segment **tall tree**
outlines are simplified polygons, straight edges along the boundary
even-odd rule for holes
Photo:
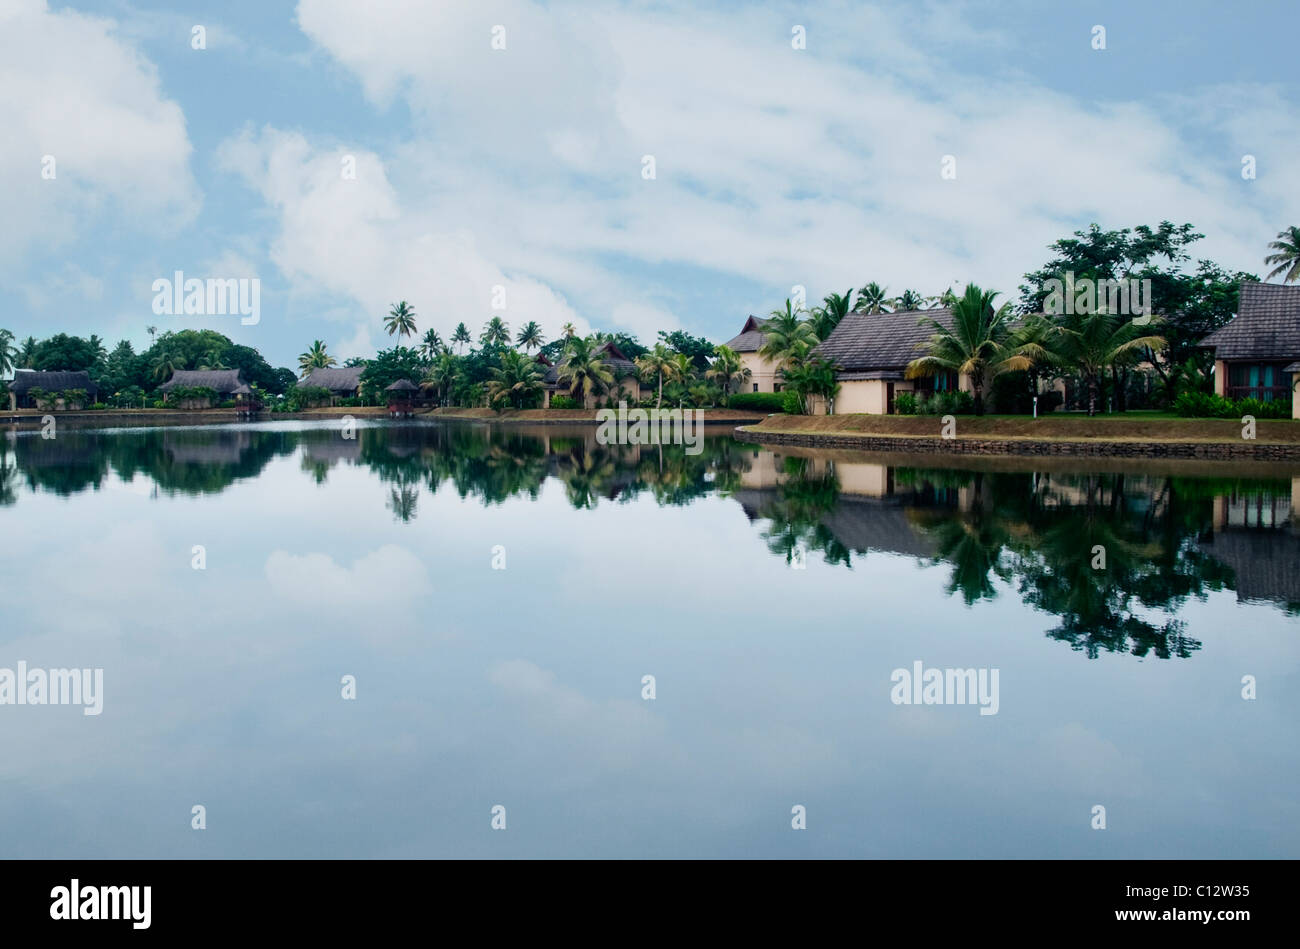
[[[813,309],[812,318],[815,332],[819,340],[825,340],[851,310],[851,299],[853,291],[851,287],[843,294],[831,293],[824,297],[822,305]]]
[[[508,346],[510,342],[509,326],[499,316],[493,316],[485,325],[479,339],[480,345],[487,346],[495,345]]]
[[[516,337],[516,345],[528,352],[534,349],[540,349],[545,341],[541,328],[537,322],[530,319],[520,330]]]
[[[7,374],[14,368],[18,353],[14,343],[15,338],[10,330],[0,328],[0,376]]]
[[[452,344],[457,347],[467,346],[472,344],[472,337],[465,323],[462,320],[457,326],[451,338]]]
[[[1088,415],[1093,416],[1096,410],[1101,381],[1104,374],[1119,364],[1135,361],[1145,350],[1158,350],[1166,345],[1163,337],[1146,331],[1148,327],[1114,314],[1102,312],[1098,313],[1067,315],[1060,326],[1060,336],[1056,346],[1064,361],[1078,370],[1087,385],[1089,396]]]
[[[862,287],[859,291],[855,311],[864,312],[872,315],[890,312],[890,302],[886,288],[873,281]]]
[[[558,378],[567,385],[570,395],[582,402],[589,396],[594,396],[608,389],[614,383],[614,377],[602,355],[598,353],[592,341],[575,336],[570,338],[566,353],[558,367]]]
[[[924,297],[917,291],[911,289],[907,289],[894,299],[893,303],[896,309],[900,311],[910,311],[919,310],[923,308],[925,304]]]
[[[305,378],[313,369],[330,367],[336,365],[336,358],[328,354],[326,344],[320,339],[314,340],[310,348],[298,357],[301,378]]]
[[[397,334],[399,338],[412,336],[416,331],[415,310],[407,301],[400,301],[391,307],[389,314],[385,319],[385,328],[389,336]]]
[[[426,360],[432,361],[443,347],[442,339],[435,329],[430,328],[426,332],[423,337],[421,349],[425,356]]]
[[[664,380],[675,378],[677,365],[674,359],[674,355],[663,343],[655,345],[651,350],[636,360],[636,365],[642,379],[648,380],[652,378],[657,379],[658,392],[656,405],[659,409],[662,405]]]
[[[515,350],[508,350],[502,353],[499,367],[492,370],[491,378],[486,382],[486,390],[490,401],[495,405],[506,404],[515,408],[526,408],[542,390],[543,382],[538,363],[526,355]]]
[[[801,357],[818,344],[818,339],[813,325],[801,316],[804,311],[793,306],[791,300],[786,299],[784,309],[773,310],[761,327],[766,339],[759,351],[762,356],[774,360],[780,368]]]
[[[739,354],[725,345],[719,345],[716,349],[715,359],[707,374],[722,387],[722,402],[724,406],[728,404],[730,395],[738,385],[742,385],[752,374],[752,370],[744,366]]]

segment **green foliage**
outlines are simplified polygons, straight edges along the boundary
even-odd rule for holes
[[[749,392],[732,395],[729,400],[729,407],[749,411],[784,412],[785,406],[784,393]]]
[[[217,392],[213,388],[206,386],[179,386],[170,390],[167,394],[167,402],[172,405],[178,405],[190,403],[206,403],[211,404],[217,400]]]
[[[296,411],[321,405],[328,405],[331,397],[330,391],[324,387],[316,386],[307,386],[303,387],[295,386],[286,393],[284,401],[285,405],[284,411]]]
[[[1178,416],[1190,418],[1210,418],[1239,419],[1248,414],[1258,419],[1285,419],[1291,417],[1291,403],[1286,400],[1263,401],[1249,398],[1237,400],[1226,398],[1217,394],[1197,392],[1184,392],[1175,399],[1172,408]]]
[[[579,401],[569,396],[560,394],[556,394],[551,397],[550,407],[556,409],[578,409],[582,407]],[[649,404],[653,407],[653,401]]]
[[[672,332],[658,331],[658,338],[673,352],[685,355],[689,358],[697,372],[707,369],[715,351],[715,346],[703,337],[697,337],[678,329]],[[646,352],[645,347],[638,347],[642,351],[636,354],[623,350],[632,360]]]
[[[900,415],[916,415],[918,410],[918,400],[916,394],[909,392],[904,392],[896,395],[894,405],[896,413]]]
[[[424,377],[424,369],[420,355],[416,350],[399,345],[387,350],[380,351],[368,364],[361,375],[361,381],[363,396],[370,401],[379,401],[385,397],[384,390],[390,385],[400,379],[406,378],[414,382]]]
[[[116,391],[108,398],[108,404],[115,408],[138,408],[142,406],[145,394],[139,386],[131,385]]]
[[[101,343],[62,333],[58,333],[36,345],[30,368],[47,371],[91,371],[95,376],[105,357]]]
[[[780,396],[781,404],[781,409],[784,413],[794,415],[803,414],[804,410],[803,399],[799,392],[792,389],[787,389],[779,393],[773,393]]]
[[[930,416],[955,415],[967,415],[976,414],[976,404],[972,393],[964,391],[948,391],[934,394],[930,397],[918,401],[917,414]]]

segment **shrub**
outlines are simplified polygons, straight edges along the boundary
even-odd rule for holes
[[[729,408],[758,411],[777,412],[785,411],[784,393],[774,393],[751,392],[732,395],[729,402]]]
[[[803,414],[804,408],[802,397],[795,391],[791,389],[787,389],[779,393],[775,393],[781,397],[781,409],[784,413],[794,415]]]
[[[1256,399],[1233,400],[1212,393],[1196,392],[1183,392],[1173,401],[1173,412],[1182,417],[1239,419],[1246,414],[1263,419],[1282,419],[1291,417],[1291,404],[1285,400],[1266,402]]]
[[[917,415],[918,403],[915,393],[905,392],[897,395],[895,399],[895,409],[898,415]]]
[[[104,410],[108,407],[105,403],[97,402],[92,404],[89,408],[92,410]]]
[[[221,409],[231,409],[236,408],[237,404],[236,400],[225,400],[220,402],[217,407]]]
[[[918,414],[925,415],[968,415],[974,413],[974,399],[971,393],[963,391],[948,391],[935,394],[918,402]]]
[[[580,403],[575,399],[569,396],[556,394],[551,397],[550,407],[556,409],[577,409],[582,407]]]
[[[133,385],[114,393],[108,400],[108,404],[115,408],[141,407],[146,396],[140,387]]]

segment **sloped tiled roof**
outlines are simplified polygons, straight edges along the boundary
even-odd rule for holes
[[[84,390],[89,394],[98,391],[98,386],[91,380],[87,371],[42,371],[19,369],[14,372],[14,377],[8,384],[9,391],[19,396],[32,388],[40,388],[49,393],[78,389]]]
[[[928,320],[933,320],[945,327],[951,327],[952,315],[948,308],[873,314],[854,312],[847,314],[831,334],[812,351],[846,371],[887,370],[901,370],[909,363],[924,354],[919,345],[930,339],[937,332]]]
[[[1240,288],[1238,315],[1226,325],[1203,339],[1200,345],[1215,349],[1215,358],[1224,360],[1247,359],[1279,360],[1300,358],[1300,286],[1290,286],[1243,281]]]
[[[237,368],[227,370],[176,370],[168,381],[159,387],[159,391],[166,392],[178,387],[205,387],[213,389],[218,395],[229,395],[245,383],[240,372]]]
[[[317,387],[324,388],[333,392],[353,392],[361,385],[361,377],[364,367],[315,368],[299,383],[299,387]]]
[[[742,332],[724,345],[738,353],[749,352],[756,352],[766,343],[766,335],[761,330],[762,321],[750,315],[742,328]]]

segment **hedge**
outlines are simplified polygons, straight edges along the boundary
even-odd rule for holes
[[[749,392],[731,395],[728,404],[728,408],[772,412],[786,412],[784,393]]]

